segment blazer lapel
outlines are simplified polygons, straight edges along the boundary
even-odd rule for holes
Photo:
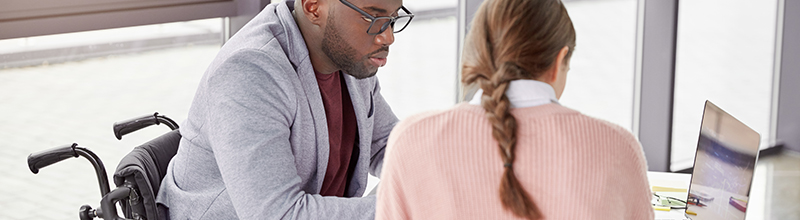
[[[372,135],[374,107],[372,90],[370,81],[377,79],[372,78],[359,80],[349,75],[345,75],[344,79],[347,84],[356,117],[358,128],[358,139],[357,141],[359,149],[358,161],[350,185],[348,192],[352,192],[356,195],[362,195],[366,187],[366,180],[368,173],[372,140]],[[356,189],[354,193],[351,189]]]
[[[316,142],[316,146],[307,146],[310,148],[315,147],[317,152],[317,166],[315,182],[315,187],[317,190],[321,189],[327,169],[330,151],[327,123],[324,106],[314,72],[309,60],[306,59],[298,66],[297,73],[306,96],[311,114],[313,118]],[[311,125],[295,125],[298,126],[313,126]]]

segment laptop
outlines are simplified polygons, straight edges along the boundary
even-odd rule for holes
[[[706,100],[701,126],[687,200],[686,217],[693,220],[741,220],[745,219],[755,166],[759,151],[760,136],[757,132],[709,101]]]

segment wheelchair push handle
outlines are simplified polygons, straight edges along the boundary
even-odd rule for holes
[[[43,151],[30,154],[27,159],[29,167],[32,173],[37,174],[40,169],[69,158],[78,157],[75,147],[77,147],[77,143],[74,143],[50,149]]]
[[[122,136],[152,125],[158,125],[162,123],[174,130],[178,128],[178,125],[171,119],[165,116],[161,115],[156,111],[153,115],[147,115],[143,116],[120,122],[114,123],[113,128],[114,134],[117,139],[121,140]]]
[[[100,193],[102,197],[110,191],[109,188],[108,180],[105,168],[99,157],[93,152],[88,149],[81,147],[79,147],[77,143],[72,143],[74,144],[65,145],[40,152],[30,154],[28,157],[28,165],[30,169],[34,174],[38,174],[39,170],[45,167],[72,157],[76,158],[79,156],[86,158],[91,163],[95,170],[100,187]]]

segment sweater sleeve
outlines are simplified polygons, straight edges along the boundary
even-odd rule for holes
[[[414,140],[408,132],[408,128],[418,116],[414,115],[397,124],[389,137],[386,149],[387,151],[380,183],[377,194],[376,215],[376,219],[410,219],[409,206],[406,194],[406,186],[402,180],[409,178],[405,174],[405,167],[403,158],[407,158],[406,153],[414,145],[409,145],[408,140]]]
[[[628,169],[626,173],[630,175],[626,179],[629,181],[625,184],[626,189],[629,193],[630,208],[629,215],[626,219],[654,219],[654,211],[651,205],[652,195],[647,174],[647,165],[641,144],[635,138],[633,135],[625,131],[628,135],[628,143],[629,149],[627,158],[632,158],[626,166]]]
[[[402,181],[403,177],[400,167],[403,166],[396,154],[387,154],[386,162],[377,195],[378,200],[376,206],[376,219],[410,219],[407,210],[407,199],[406,201],[404,186]]]

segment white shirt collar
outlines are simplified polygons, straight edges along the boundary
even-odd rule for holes
[[[507,90],[506,94],[511,104],[511,108],[520,108],[537,106],[552,103],[558,103],[553,87],[550,85],[541,81],[521,79],[511,81]],[[476,105],[480,105],[482,93],[484,92],[480,88],[475,94],[469,104]]]

